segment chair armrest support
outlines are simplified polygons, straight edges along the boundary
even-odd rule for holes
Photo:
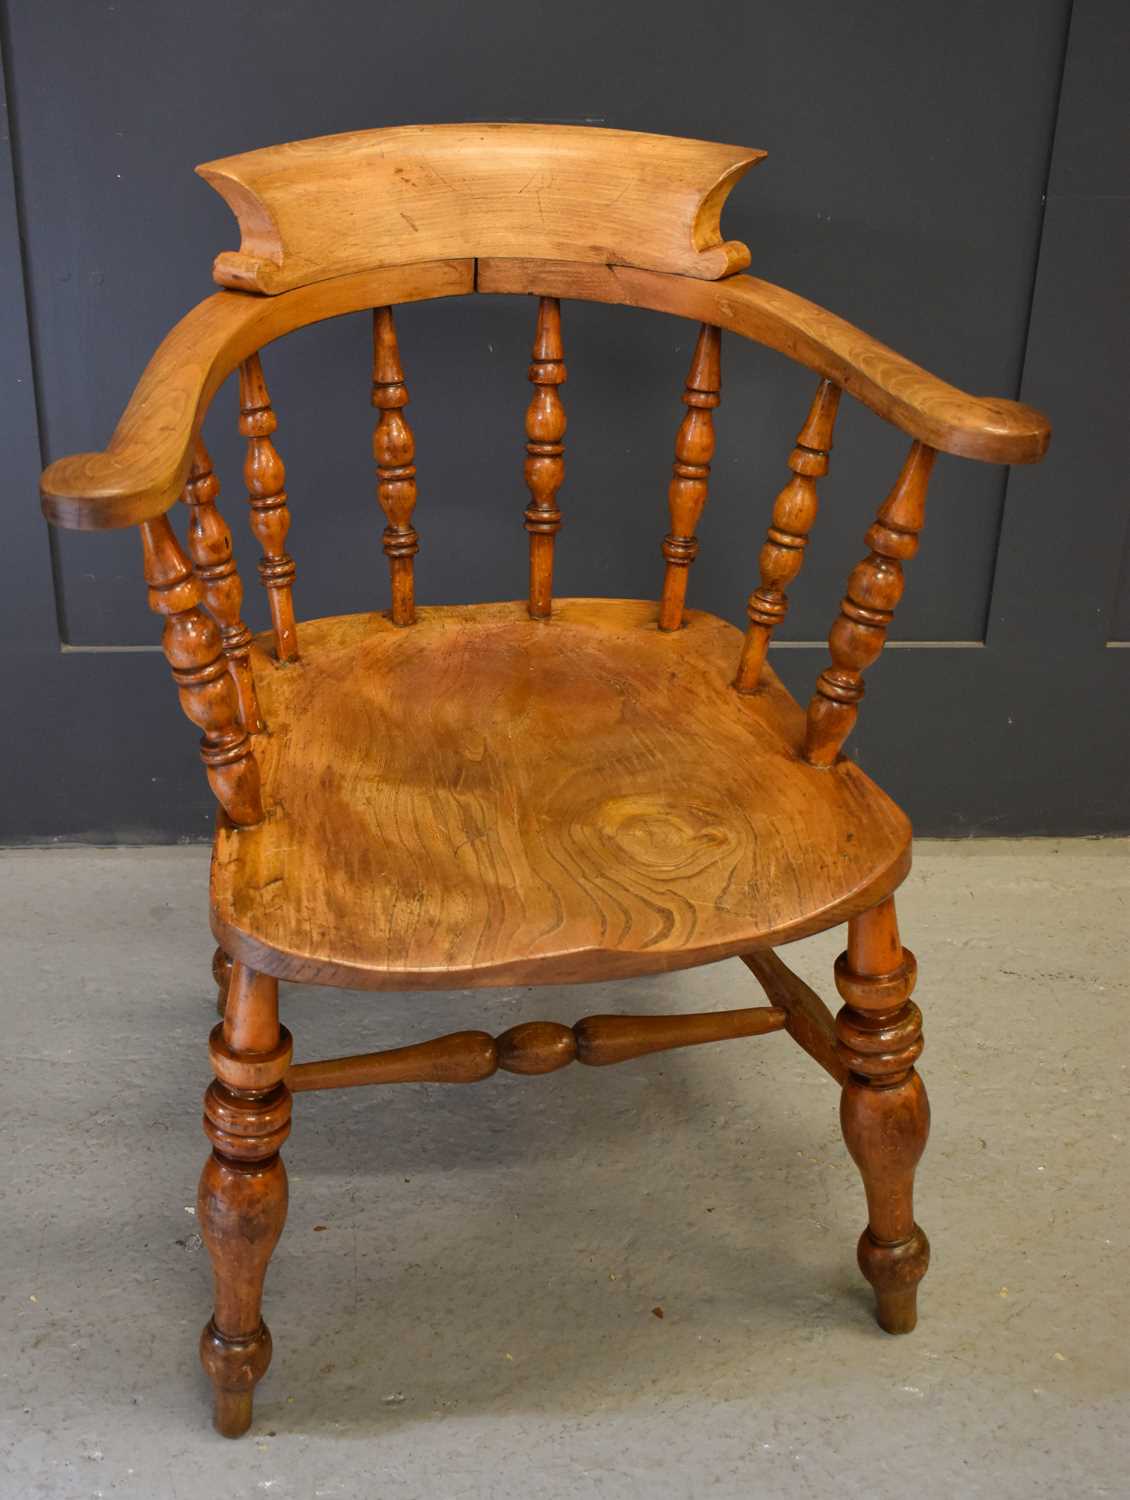
[[[472,260],[425,262],[344,276],[270,298],[233,291],[221,291],[198,304],[167,335],[148,364],[105,451],[72,455],[49,465],[41,479],[42,510],[50,522],[67,529],[92,530],[118,528],[158,517],[178,499],[188,474],[196,436],[212,398],[227,376],[254,352],[279,337],[306,324],[370,307],[466,293],[474,289]]]

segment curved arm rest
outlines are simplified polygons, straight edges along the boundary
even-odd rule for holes
[[[971,396],[936,377],[837,316],[783,288],[742,273],[713,283],[619,266],[595,267],[573,263],[524,260],[480,260],[476,288],[482,292],[522,292],[600,301],[669,312],[724,328],[775,349],[832,381],[907,434],[939,450],[964,457],[1005,464],[1039,462],[1050,440],[1050,425],[1040,412],[1012,400]]]
[[[907,434],[941,451],[997,463],[1036,463],[1047,449],[1051,427],[1039,412],[1009,400],[973,397],[945,383],[841,319],[791,292],[743,274],[712,283],[670,273],[571,262],[501,259],[431,261],[350,274],[269,297],[223,291],[199,304],[167,335],[147,367],[105,452],[74,455],[51,464],[40,479],[44,514],[56,525],[80,531],[121,527],[157,517],[177,500],[187,476],[196,434],[219,384],[248,356],[285,333],[317,321],[368,308],[473,292],[515,292],[607,302],[663,311],[725,328],[771,347],[828,378]]]
[[[51,463],[41,478],[42,509],[49,520],[60,527],[82,530],[118,528],[158,517],[174,503],[185,484],[196,434],[214,394],[232,370],[257,350],[295,328],[338,315],[382,305],[469,293],[474,287],[474,262],[464,260],[427,262],[343,276],[271,298],[230,291],[219,292],[196,306],[170,331],[149,362],[105,452],[77,454]]]

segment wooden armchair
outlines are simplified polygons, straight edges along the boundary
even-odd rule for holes
[[[725,196],[763,153],[702,142],[589,128],[490,124],[377,130],[267,148],[198,168],[236,212],[243,244],[214,263],[221,289],[176,325],[153,357],[105,452],[59,460],[42,477],[43,510],[55,525],[81,529],[139,526],[151,608],[164,617],[163,647],[219,806],[210,898],[223,1022],[212,1031],[204,1127],[214,1148],[201,1177],[198,1220],[214,1266],[215,1309],[200,1342],[220,1433],[242,1434],[272,1345],[259,1311],[265,1271],[287,1211],[283,1146],[296,1091],[414,1081],[473,1083],[497,1071],[544,1074],[575,1061],[599,1067],[664,1049],[785,1030],[841,1085],[843,1134],[865,1182],[869,1216],[857,1251],[884,1330],[909,1332],[930,1251],[912,1212],[912,1180],[928,1129],[913,958],[898,938],[893,893],[910,868],[910,823],[888,797],[841,753],[915,555],[936,451],[997,463],[1037,462],[1050,438],[1044,418],[1024,405],[964,395],[812,303],[744,273],[750,252],[720,235]],[[416,608],[416,467],[393,306],[425,298],[524,292],[538,298],[525,426],[529,592],[522,602]],[[659,601],[553,598],[566,428],[561,298],[651,308],[700,323],[677,432]],[[388,611],[296,622],[285,475],[260,350],[315,321],[373,309],[373,451],[392,585]],[[278,1010],[278,980],[384,990],[586,982],[676,969],[739,955],[771,1003],[725,1013],[639,1017],[597,1014],[569,1027],[546,1021],[339,1059],[296,1062]],[[817,379],[768,528],[745,632],[685,604],[710,473],[723,330],[763,343],[814,371]],[[829,637],[830,659],[806,711],[785,691],[765,659],[802,562],[845,391],[910,437],[909,453],[870,529]],[[219,386],[237,368],[247,490],[273,628],[252,636],[200,424]],[[782,963],[774,948],[843,922],[848,944],[835,969],[838,1017]],[[178,542],[168,512],[186,501],[187,541]]]

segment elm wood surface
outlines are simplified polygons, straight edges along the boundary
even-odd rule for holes
[[[351,987],[398,989],[579,981],[669,970],[769,946],[822,929],[872,905],[901,883],[909,864],[910,829],[904,814],[851,762],[820,771],[802,761],[804,713],[770,673],[760,694],[743,698],[730,687],[742,633],[713,616],[691,610],[678,633],[659,632],[652,602],[561,599],[550,621],[531,621],[524,603],[419,609],[416,626],[400,631],[380,614],[304,622],[301,663],[280,671],[257,639],[251,657],[269,733],[259,746],[267,813],[258,831],[218,826],[212,872],[212,930],[226,952],[276,977]]]
[[[590,1066],[611,1065],[663,1050],[770,1033],[786,1027],[786,1012],[772,1006],[721,1012],[664,1016],[602,1015],[586,1017],[571,1027],[551,1022],[527,1022],[514,1027],[495,1038],[482,1031],[461,1032],[401,1048],[292,1065],[284,1079],[291,1092],[408,1082],[465,1083],[482,1081],[500,1069],[521,1075],[545,1075],[577,1061]]]
[[[915,442],[895,484],[866,535],[870,553],[852,572],[839,616],[828,637],[833,663],[821,673],[808,712],[804,757],[814,766],[832,765],[856,722],[859,703],[864,693],[863,672],[879,657],[886,639],[886,633],[904,589],[903,562],[914,558],[918,549],[918,534],[924,522],[926,493],[936,453],[930,447]]]
[[[247,826],[261,821],[263,814],[259,771],[248,732],[239,720],[239,700],[223,654],[220,628],[201,606],[203,591],[165,516],[141,524],[143,567],[151,610],[165,617],[161,646],[171,669],[184,714],[202,730],[200,753],[213,793],[234,825]]]
[[[218,1015],[223,1018],[225,1013],[233,966],[233,960],[218,946],[213,954],[212,972],[217,988],[217,996],[216,1007]]]
[[[893,897],[848,922],[848,949],[835,963],[835,980],[845,1004],[835,1020],[839,1054],[848,1074],[841,1096],[841,1123],[846,1144],[864,1179],[869,1218],[856,1250],[860,1268],[874,1289],[878,1322],[889,1333],[907,1333],[916,1326],[918,1285],[928,1270],[930,1246],[913,1215],[914,1173],[928,1138],[930,1115],[925,1088],[913,1065],[922,1051],[921,1014],[910,998],[916,979],[915,959],[899,940]]]
[[[274,632],[276,655],[280,661],[293,661],[299,653],[292,592],[297,565],[284,548],[290,524],[284,465],[272,441],[278,422],[271,403],[259,356],[256,352],[239,366],[240,410],[239,431],[247,440],[244,474],[250,508],[251,528],[263,551],[258,564],[259,579],[267,593]]]
[[[625,263],[712,280],[750,264],[747,246],[721,238],[720,214],[732,186],[766,153],[744,147],[612,129],[524,123],[471,123],[403,126],[335,135],[276,145],[203,164],[195,170],[225,198],[240,224],[241,249],[216,258],[214,278],[226,286],[273,294],[345,273],[424,260],[482,255],[563,257],[600,263]]]
[[[567,378],[562,340],[560,304],[552,298],[539,299],[537,323],[528,376],[535,389],[526,413],[525,426],[527,439],[524,478],[532,500],[525,510],[525,528],[529,534],[529,612],[532,618],[547,618],[552,612],[553,572],[555,538],[563,520],[555,499],[565,476],[564,443],[567,421],[558,388]]]
[[[220,627],[222,646],[237,694],[240,721],[251,734],[263,729],[249,661],[251,633],[241,617],[243,589],[232,549],[232,535],[216,504],[220,486],[204,443],[198,437],[193,462],[183,497],[190,515],[186,541],[195,574],[200,581],[205,605]]]
[[[809,532],[818,512],[818,497],[815,479],[828,473],[830,448],[841,391],[829,381],[822,379],[788,462],[794,476],[776,496],[771,525],[759,557],[760,583],[748,599],[747,611],[749,622],[735,683],[738,692],[755,691],[772,635],[787,616],[788,606],[787,588],[800,573]]]
[[[846,1079],[846,1069],[838,1054],[834,1016],[822,999],[784,963],[775,951],[768,949],[740,956],[754,975],[772,1005],[783,1010],[786,1016],[785,1028],[791,1037],[841,1085]]]
[[[682,622],[690,566],[697,554],[699,545],[695,533],[708,496],[710,464],[716,446],[712,412],[720,403],[720,331],[706,323],[699,330],[682,399],[687,409],[677,432],[673,470],[668,492],[671,528],[662,545],[665,567],[658,617],[659,629],[666,631],[678,630]]]
[[[391,615],[395,625],[411,625],[415,616],[414,559],[420,544],[411,520],[417,497],[414,437],[402,411],[409,401],[391,307],[375,308],[373,318],[373,369],[371,403],[380,413],[373,435],[373,454],[377,469],[378,499],[387,521],[382,540],[390,571]]]

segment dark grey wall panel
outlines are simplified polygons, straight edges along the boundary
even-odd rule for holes
[[[211,255],[236,243],[227,207],[189,170],[199,160],[273,141],[397,121],[491,118],[569,119],[711,137],[766,147],[771,157],[741,184],[725,227],[752,245],[755,272],[824,303],[961,386],[1023,396],[1051,412],[1057,437],[1045,466],[1011,473],[944,458],[896,631],[904,639],[876,666],[852,751],[929,832],[1099,832],[1127,828],[1128,652],[1106,646],[1126,621],[1123,374],[1130,330],[1115,320],[1128,231],[1122,172],[1128,9],[1114,0],[1076,0],[1064,72],[1069,0],[973,2],[877,7],[751,5],[686,9],[653,1],[477,6],[425,0],[403,7],[203,0],[190,7],[8,0],[4,41],[15,109],[15,189],[0,220],[4,306],[17,335],[5,344],[8,519],[0,690],[19,718],[0,778],[0,835],[17,839],[206,837],[211,805],[160,654],[153,650],[59,650],[56,603],[67,642],[94,647],[153,644],[133,534],[60,538],[56,572],[33,498],[39,457],[31,385],[35,368],[45,455],[103,446],[147,356],[172,321],[208,291]],[[400,321],[419,455],[420,596],[426,601],[514,596],[524,585],[521,452],[532,309],[526,299],[486,298],[405,308]],[[673,436],[693,330],[660,315],[567,305],[569,439],[558,585],[569,592],[654,594]],[[265,354],[291,483],[300,611],[316,614],[384,605],[388,590],[372,483],[366,318],[358,316],[301,332]],[[768,512],[814,382],[774,354],[728,340],[714,482],[692,601],[739,620]],[[795,641],[824,636],[871,514],[901,462],[905,441],[848,401],[789,632]],[[207,425],[257,624],[266,622],[244,526],[232,389],[221,391]],[[807,698],[825,651],[796,645],[774,651],[775,666]],[[30,329],[25,321],[16,218],[22,221]]]
[[[1130,522],[1127,524],[1127,537],[1122,550],[1122,562],[1114,601],[1110,614],[1109,645],[1130,646]],[[1124,494],[1128,512],[1130,510],[1130,494]]]

